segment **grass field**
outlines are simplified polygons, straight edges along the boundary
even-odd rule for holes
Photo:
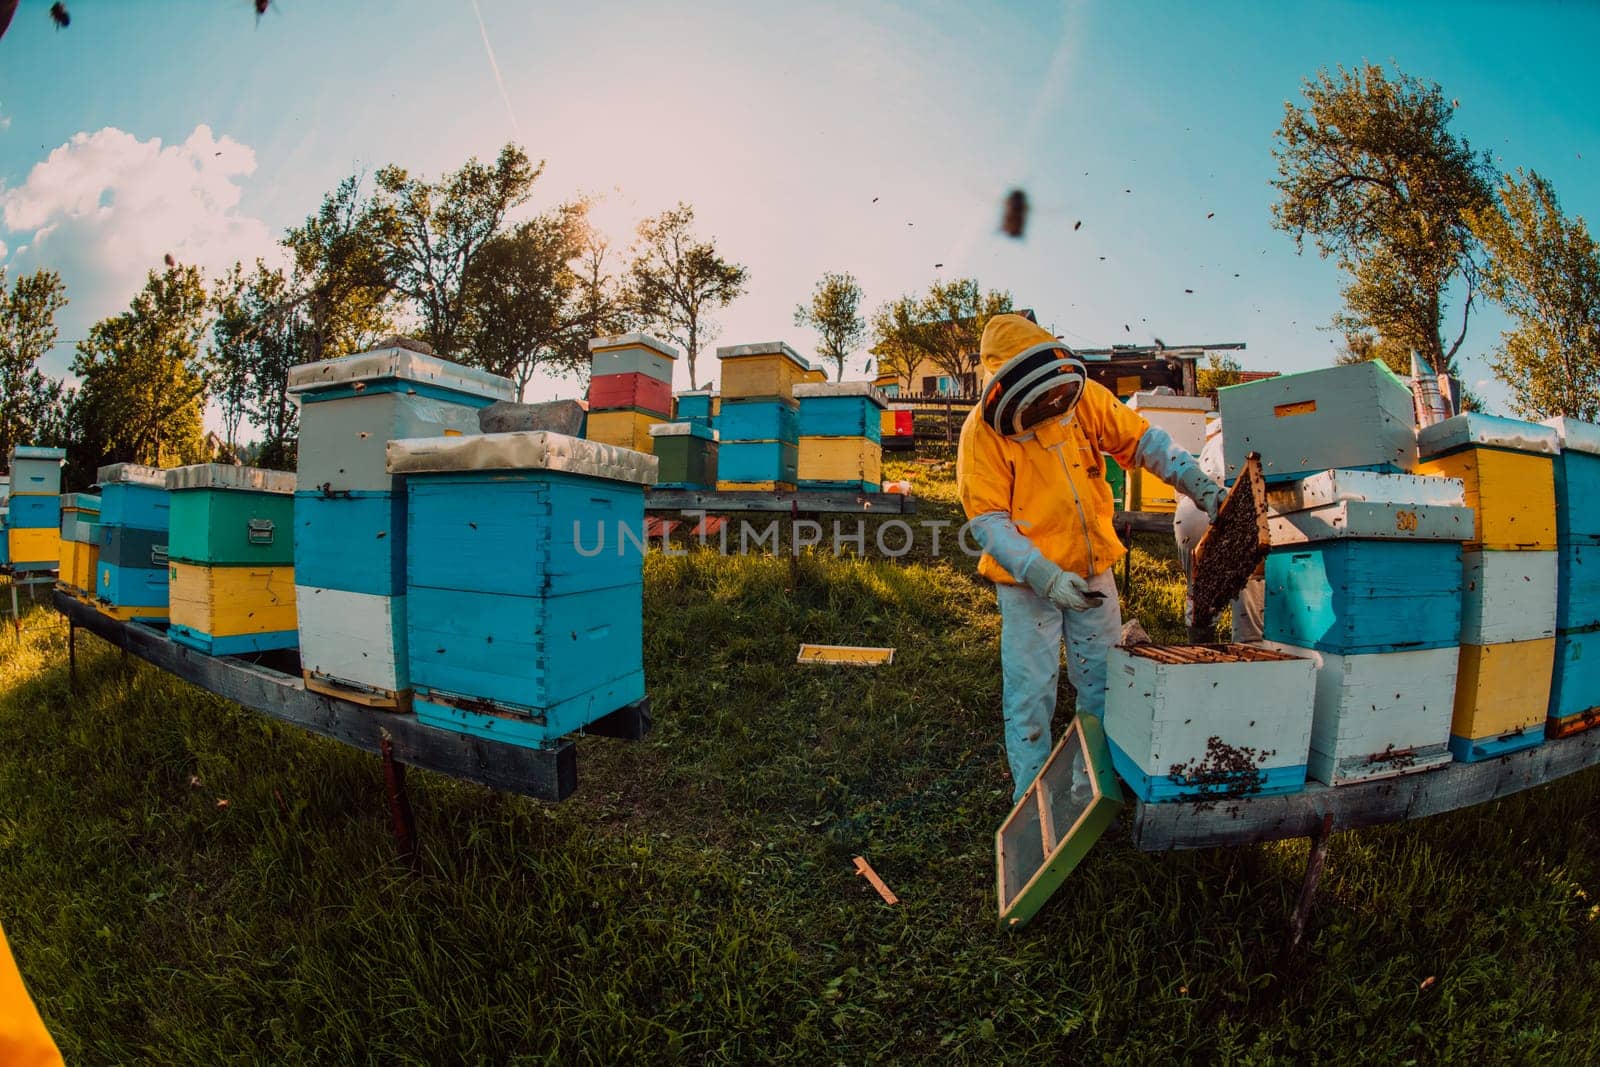
[[[68,690],[64,624],[47,610],[29,614],[21,644],[0,635],[0,920],[69,1063],[931,1062],[1597,1062],[1600,1044],[1600,844],[1593,829],[1600,779],[1592,772],[1490,806],[1337,838],[1297,974],[1274,975],[1274,960],[1301,876],[1304,843],[1147,856],[1114,827],[1043,914],[1021,934],[996,934],[992,837],[1011,792],[999,743],[998,620],[991,593],[962,556],[889,563],[808,554],[799,561],[693,552],[646,562],[646,665],[658,728],[644,743],[583,739],[578,794],[559,806],[510,798],[419,772],[411,778],[424,854],[420,878],[395,860],[376,759],[279,726],[142,665],[125,674],[119,654],[88,636],[80,645],[81,694]],[[1157,637],[1178,637],[1181,588],[1166,544],[1135,553],[1130,608]],[[793,662],[800,641],[895,645],[895,663],[878,670],[799,668]],[[923,517],[956,517],[947,462],[891,468],[916,475]],[[851,868],[865,854],[902,901],[888,908]]]

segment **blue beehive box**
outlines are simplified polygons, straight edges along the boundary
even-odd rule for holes
[[[642,634],[643,490],[656,479],[656,457],[553,433],[521,432],[390,442],[390,472],[405,475],[407,498],[407,637],[414,708],[420,721],[441,728],[527,746],[539,746],[643,698]]]
[[[676,395],[674,421],[694,423],[709,429],[716,428],[720,394],[713,389],[687,391]]]
[[[718,481],[742,483],[775,481],[793,483],[797,480],[798,462],[798,444],[785,441],[731,441],[723,440],[718,455]]]
[[[1555,417],[1542,423],[1556,431],[1561,446],[1554,462],[1557,538],[1559,545],[1582,543],[1600,545],[1600,426],[1564,417]]]
[[[97,474],[101,504],[96,533],[100,547],[95,576],[95,593],[103,612],[118,618],[159,622],[167,617],[169,571],[165,554],[170,508],[164,470],[127,462],[101,467]]]
[[[405,590],[406,500],[403,492],[355,492],[330,496],[320,492],[296,492],[295,523],[294,562],[297,585],[387,596],[403,595]]]
[[[807,383],[794,386],[794,394],[799,402],[799,436],[804,437],[859,437],[881,444],[881,413],[888,408],[887,397],[869,382],[863,381],[829,383]]]
[[[763,400],[728,400],[722,406],[717,428],[724,441],[768,441],[797,443],[799,435],[799,408],[795,402],[781,399]]]
[[[1441,541],[1373,541],[1349,539],[1275,548],[1267,555],[1265,576],[1266,596],[1264,635],[1269,641],[1341,654],[1406,651],[1459,645],[1462,614],[1462,569],[1460,544]]]
[[[51,496],[31,494],[23,494],[11,497],[9,524],[13,529],[47,529],[58,528],[60,524],[60,495]]]

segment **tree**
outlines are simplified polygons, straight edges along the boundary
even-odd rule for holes
[[[532,164],[521,148],[507,143],[493,164],[484,164],[472,157],[463,167],[432,184],[395,165],[386,166],[377,173],[376,221],[380,244],[386,254],[389,278],[395,290],[413,302],[422,323],[422,337],[440,354],[451,355],[464,346],[467,311],[465,288],[476,257],[498,232],[508,212],[526,202],[544,164]]]
[[[293,469],[298,409],[288,396],[287,381],[290,367],[311,361],[310,350],[316,330],[302,304],[294,302],[291,281],[282,269],[272,269],[259,259],[252,274],[246,277],[238,263],[215,288],[212,305],[215,316],[208,359],[213,394],[222,409],[228,447],[236,456],[240,454],[237,432],[241,419],[246,416],[263,432],[256,462],[273,469]]]
[[[1242,368],[1236,358],[1226,352],[1209,352],[1207,358],[1207,366],[1197,369],[1196,380],[1197,388],[1200,394],[1216,401],[1218,390],[1237,384],[1241,381]]]
[[[465,287],[467,358],[476,365],[514,380],[521,395],[537,371],[543,368],[565,374],[581,371],[588,363],[587,342],[596,326],[612,326],[608,309],[618,301],[614,280],[604,270],[604,243],[591,232],[586,202],[578,201],[540,215],[490,239],[477,256]]]
[[[857,280],[849,273],[826,273],[816,284],[809,305],[797,305],[794,315],[794,325],[813,328],[820,335],[819,356],[833,360],[836,366],[836,380],[843,380],[846,357],[863,343],[866,337],[866,324],[858,313],[862,292]]]
[[[1346,365],[1375,360],[1381,361],[1398,376],[1407,377],[1411,376],[1411,348],[1388,340],[1369,330],[1353,329],[1344,334],[1341,348],[1335,358],[1335,365]]]
[[[628,282],[632,305],[639,321],[647,328],[685,349],[692,390],[699,388],[695,362],[702,345],[714,340],[720,328],[709,314],[726,306],[743,293],[749,277],[748,268],[718,256],[713,241],[702,241],[693,235],[694,209],[682,201],[676,207],[639,223]]]
[[[81,467],[88,469],[110,461],[128,461],[162,467],[206,461],[208,457],[202,420],[206,391],[205,368],[199,346],[207,327],[207,302],[199,271],[191,266],[169,266],[163,273],[149,272],[144,289],[133,299],[128,310],[97,322],[78,345],[72,368],[82,382],[71,407],[74,441]]]
[[[293,282],[280,309],[285,314],[292,308],[302,308],[310,326],[306,341],[306,362],[313,362],[359,352],[371,341],[393,331],[390,264],[383,233],[388,215],[364,194],[360,175],[345,178],[301,225],[287,231],[281,243],[293,259]]]
[[[964,385],[977,377],[980,345],[984,329],[991,317],[1012,311],[1013,302],[1009,291],[983,291],[976,279],[967,278],[935,283],[924,297],[906,295],[880,307],[873,315],[873,353],[878,357],[880,369],[889,370],[908,379],[924,359]]]
[[[1322,257],[1334,257],[1351,279],[1342,291],[1347,308],[1333,323],[1345,335],[1372,332],[1389,344],[1422,353],[1437,371],[1452,373],[1473,307],[1477,280],[1476,244],[1467,221],[1469,213],[1490,203],[1491,165],[1448,129],[1453,109],[1440,87],[1396,72],[1392,80],[1379,65],[1368,65],[1358,70],[1322,71],[1304,84],[1305,106],[1287,103],[1276,146],[1278,202],[1273,206],[1273,225],[1293,235],[1299,250],[1309,234]],[[1447,292],[1458,279],[1463,285],[1459,329],[1447,344],[1444,316]]]
[[[1498,190],[1499,208],[1486,207],[1473,212],[1470,222],[1488,252],[1483,291],[1509,314],[1515,327],[1503,333],[1489,362],[1496,375],[1511,388],[1517,413],[1533,420],[1561,414],[1590,422],[1600,420],[1600,248],[1581,217],[1564,216],[1552,185],[1536,173],[1519,171],[1505,177]]]
[[[4,462],[16,444],[63,444],[67,393],[62,383],[38,370],[38,363],[57,341],[56,313],[68,304],[59,274],[43,270],[17,278],[7,291],[5,270],[0,269],[0,462]]]

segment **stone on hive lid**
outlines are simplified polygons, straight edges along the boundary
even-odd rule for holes
[[[508,401],[499,401],[478,411],[479,428],[484,434],[520,431],[548,431],[574,437],[581,436],[584,417],[584,408],[576,400],[559,400],[532,404],[525,404]]]

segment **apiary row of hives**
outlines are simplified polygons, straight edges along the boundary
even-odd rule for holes
[[[1105,724],[1117,770],[1144,799],[1293,791],[1307,779],[1337,785],[1493,758],[1585,727],[1600,717],[1600,675],[1587,672],[1584,646],[1600,639],[1600,446],[1600,428],[1558,419],[1545,425],[1476,414],[1461,415],[1416,431],[1408,389],[1379,363],[1368,363],[1251,383],[1221,390],[1224,450],[1231,475],[1256,451],[1266,474],[1271,548],[1265,560],[1264,645],[1181,652],[1131,647],[1113,652]],[[1282,659],[1258,660],[1262,648]]]

